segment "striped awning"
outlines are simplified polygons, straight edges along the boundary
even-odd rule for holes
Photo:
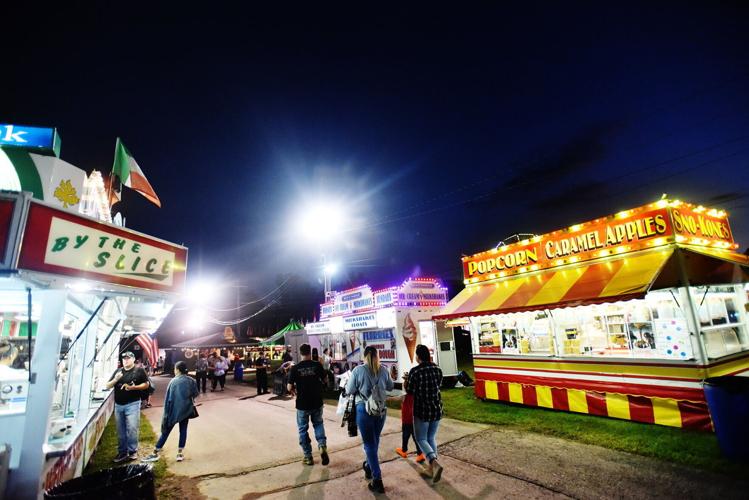
[[[666,249],[584,264],[576,267],[566,267],[513,278],[491,284],[469,285],[446,305],[434,319],[446,319],[539,309],[546,307],[566,307],[601,302],[639,298],[644,296],[674,250]]]

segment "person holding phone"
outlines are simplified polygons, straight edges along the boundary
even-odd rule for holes
[[[137,459],[142,391],[148,390],[148,377],[144,369],[135,366],[135,357],[132,352],[128,351],[121,354],[122,362],[122,367],[116,370],[106,385],[107,389],[115,388],[115,416],[118,435],[118,455],[112,460],[116,463]]]

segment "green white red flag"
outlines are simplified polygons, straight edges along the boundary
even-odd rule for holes
[[[140,193],[147,199],[161,208],[161,202],[132,155],[123,144],[119,138],[117,138],[112,175],[118,178],[121,184],[130,188]]]

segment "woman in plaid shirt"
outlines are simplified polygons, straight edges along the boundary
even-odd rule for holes
[[[442,404],[440,390],[442,379],[442,371],[436,364],[432,363],[429,349],[423,345],[416,346],[417,366],[410,370],[408,379],[407,392],[414,395],[414,430],[417,442],[423,453],[427,456],[434,483],[440,480],[443,469],[437,460],[437,447],[435,439],[442,413]]]

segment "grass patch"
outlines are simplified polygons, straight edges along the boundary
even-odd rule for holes
[[[112,462],[117,453],[118,440],[114,414],[112,415],[103,433],[95,452],[83,473],[88,474],[119,465]],[[158,438],[154,432],[147,418],[141,412],[140,425],[139,448],[139,455],[144,456],[152,451]],[[157,488],[162,481],[169,475],[165,460],[160,460],[152,464]],[[125,462],[131,464],[136,462]]]
[[[483,402],[476,398],[471,388],[442,390],[442,396],[446,417],[465,421],[499,426],[562,438],[583,443],[595,445],[679,464],[717,472],[740,474],[745,477],[749,472],[749,465],[732,462],[721,458],[715,434],[614,419],[487,401]]]

